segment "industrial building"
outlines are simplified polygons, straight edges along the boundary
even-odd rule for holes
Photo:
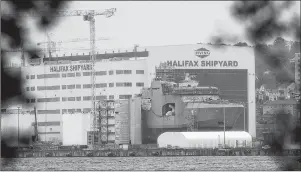
[[[253,49],[249,47],[219,46],[204,44],[193,44],[189,45],[178,45],[143,47],[138,47],[135,51],[111,52],[100,52],[96,54],[95,73],[96,77],[95,82],[95,93],[96,101],[107,100],[129,100],[127,114],[122,115],[121,111],[114,105],[114,111],[110,112],[114,117],[110,117],[106,120],[107,142],[111,141],[119,144],[129,142],[132,144],[141,144],[143,139],[143,114],[141,114],[141,100],[135,97],[140,94],[142,88],[149,88],[154,78],[159,77],[165,77],[177,82],[181,80],[186,73],[193,75],[200,73],[197,77],[196,81],[202,85],[211,86],[216,86],[220,90],[222,99],[244,102],[246,109],[246,131],[254,137],[256,136],[255,119],[255,62]],[[63,141],[64,131],[64,120],[63,116],[78,113],[85,115],[89,114],[91,110],[91,70],[90,57],[87,53],[86,55],[77,55],[58,57],[46,57],[33,61],[26,61],[23,66],[20,66],[24,83],[23,91],[29,98],[25,104],[20,107],[25,111],[30,111],[32,106],[36,106],[37,110],[38,129],[41,139],[46,141],[59,139],[57,140]],[[171,75],[164,73],[164,70],[158,69],[159,64],[166,64],[172,67]],[[98,128],[103,126],[100,119]],[[127,125],[127,129],[123,128]]]

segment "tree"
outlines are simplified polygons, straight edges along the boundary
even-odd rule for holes
[[[30,41],[25,28],[21,23],[25,23],[24,18],[18,16],[22,16],[23,12],[30,12],[34,11],[37,15],[38,22],[37,27],[40,29],[48,28],[54,24],[57,18],[51,16],[50,14],[62,8],[66,5],[66,2],[62,0],[50,1],[37,1],[29,0],[27,1],[13,0],[10,1],[1,1],[1,13],[1,32],[2,36],[3,36],[1,40],[3,44],[7,43],[8,49],[17,49],[26,48],[25,56],[27,56],[32,59],[38,57],[38,53],[36,49],[33,48],[23,47],[23,45],[30,45]],[[22,96],[21,93],[22,84],[21,79],[21,74],[13,77],[5,70],[3,65],[5,61],[9,58],[9,54],[4,51],[2,46],[1,49],[1,102],[2,104],[11,98],[18,97],[18,101],[24,102],[27,98],[26,96]],[[5,158],[13,158],[16,154],[16,149],[9,145],[11,137],[5,139],[1,139],[1,157],[4,158],[3,165],[7,165],[13,160]],[[24,136],[20,134],[20,143],[25,145],[29,145],[29,140]],[[7,14],[6,11],[11,11],[15,14]]]

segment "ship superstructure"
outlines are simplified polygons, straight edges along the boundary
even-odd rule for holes
[[[145,126],[143,134],[144,138],[144,143],[153,143],[161,133],[169,131],[209,131],[214,130],[216,131],[225,129],[228,130],[236,130],[235,126],[239,117],[244,115],[243,105],[241,104],[221,99],[219,95],[219,88],[212,86],[198,86],[198,81],[191,79],[187,73],[185,79],[177,83],[174,82],[164,81],[157,77],[152,83],[150,88],[143,89],[142,94],[142,98],[145,103],[148,99],[150,107],[143,109],[144,123]]]

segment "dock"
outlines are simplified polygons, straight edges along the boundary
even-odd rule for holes
[[[227,150],[209,149],[140,149],[138,150],[132,149],[130,150],[21,150],[17,151],[17,158],[45,157],[143,157],[166,156],[301,156],[301,150],[299,149],[288,150],[284,150],[282,154],[272,152],[268,150],[250,149],[231,149]]]

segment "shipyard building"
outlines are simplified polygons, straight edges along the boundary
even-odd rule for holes
[[[180,113],[181,108],[197,109],[199,105],[184,105],[185,94],[177,94],[180,98],[175,101],[182,101],[181,107],[177,106],[175,115],[173,119],[163,117],[165,113],[163,106],[174,104],[172,95],[162,102],[165,94],[154,93],[159,97],[152,97],[149,102],[150,109],[141,108],[150,97],[145,96],[147,89],[152,91],[165,89],[160,83],[157,87],[153,82],[156,78],[162,81],[184,84],[185,79],[194,80],[201,89],[210,88],[209,93],[216,88],[220,99],[243,103],[243,108],[237,108],[242,106],[231,106],[227,111],[226,115],[240,114],[233,118],[231,124],[234,131],[245,131],[256,137],[255,118],[255,63],[253,49],[249,47],[219,46],[204,44],[187,45],[156,46],[150,47],[138,47],[136,51],[112,52],[104,52],[96,55],[95,71],[96,79],[95,84],[97,101],[107,100],[124,101],[127,107],[116,113],[116,106],[107,119],[107,142],[114,142],[125,143],[140,144],[155,141],[162,132],[175,131],[183,132],[187,131]],[[26,104],[22,105],[22,111],[31,113],[32,107],[37,106],[37,117],[39,134],[42,140],[63,140],[64,129],[71,124],[66,123],[64,128],[64,121],[73,119],[71,114],[80,114],[88,116],[91,109],[91,66],[88,54],[57,57],[46,57],[33,61],[28,61],[21,67],[22,75],[24,80],[23,91],[28,97]],[[197,131],[205,131],[216,130],[215,124],[204,121],[197,124]],[[212,112],[206,111],[195,111],[203,117]],[[81,125],[81,117],[77,115],[75,121]],[[214,109],[215,113],[219,113],[219,109]],[[87,128],[85,125],[80,128]],[[234,121],[243,121],[239,123]],[[123,113],[120,111],[128,111]]]

